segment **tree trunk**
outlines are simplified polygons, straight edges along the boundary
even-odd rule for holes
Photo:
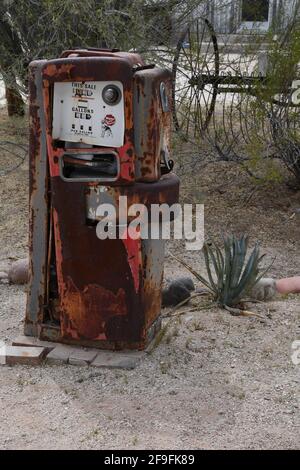
[[[25,109],[23,100],[20,94],[16,88],[13,88],[9,86],[5,85],[6,94],[7,106],[8,116],[24,116],[25,113]]]
[[[4,18],[6,10],[0,0],[0,30],[1,44],[0,65],[0,69],[5,85],[8,114],[10,117],[15,115],[22,116],[25,114],[25,106],[17,87],[15,74],[10,71],[13,69],[14,58],[18,57],[22,58],[23,53],[18,36],[11,28],[10,24]]]

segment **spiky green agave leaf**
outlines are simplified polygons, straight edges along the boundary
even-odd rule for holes
[[[270,266],[260,274],[260,265],[265,255],[260,256],[260,249],[257,243],[247,259],[249,237],[244,235],[239,238],[232,236],[223,237],[223,251],[214,243],[210,246],[206,243],[204,244],[203,251],[205,263],[208,279],[204,278],[186,263],[173,255],[170,255],[184,266],[202,283],[213,293],[216,301],[223,306],[233,307],[239,303],[245,296],[265,274],[269,270]]]

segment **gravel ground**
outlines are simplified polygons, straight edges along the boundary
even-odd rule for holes
[[[12,367],[4,366],[0,368],[0,449],[280,449],[300,449],[300,369],[291,362],[292,342],[300,338],[300,305],[298,296],[289,296],[264,304],[252,305],[251,309],[264,315],[267,320],[233,317],[218,308],[206,308],[207,299],[201,298],[193,303],[200,306],[198,310],[172,319],[160,344],[132,371],[108,370],[71,366]],[[207,234],[218,238],[223,231],[248,232],[254,242],[258,238],[266,255],[266,265],[277,256],[269,275],[282,276],[299,274],[300,250],[299,216],[293,216],[295,208],[300,207],[300,193],[288,189],[284,183],[270,184],[255,188],[246,176],[233,167],[222,163],[222,168],[211,166],[196,176],[188,175],[183,179],[182,198],[183,202],[205,202]],[[27,254],[27,163],[0,181],[0,267]],[[26,287],[0,284],[0,339],[8,341],[21,334],[26,298]],[[203,273],[203,261],[200,255],[185,251],[182,242],[169,243],[168,249],[182,257]],[[0,114],[0,137],[16,138],[18,127],[8,122]],[[166,256],[166,277],[187,273],[171,258]]]

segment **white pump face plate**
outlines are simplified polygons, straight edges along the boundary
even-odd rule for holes
[[[55,139],[72,142],[76,142],[107,147],[121,147],[124,142],[125,123],[124,110],[124,101],[123,86],[121,82],[117,81],[105,82],[107,81],[92,81],[88,82],[55,82],[54,87],[53,116],[53,124],[52,137]],[[110,105],[104,102],[102,95],[103,89],[110,85],[117,87],[120,91],[120,96],[118,101],[114,105]]]

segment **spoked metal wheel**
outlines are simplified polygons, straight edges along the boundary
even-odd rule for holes
[[[173,62],[172,72],[173,78],[173,120],[175,130],[183,140],[188,141],[195,142],[199,141],[207,130],[214,113],[218,92],[218,83],[220,68],[220,63],[219,52],[216,34],[212,26],[208,20],[204,18],[198,18],[190,23],[180,38],[177,46]]]

